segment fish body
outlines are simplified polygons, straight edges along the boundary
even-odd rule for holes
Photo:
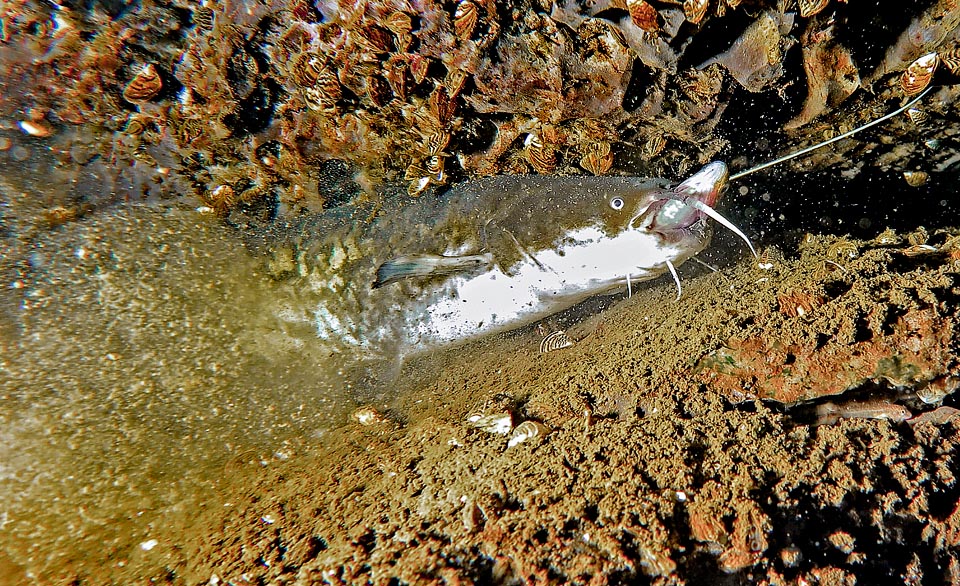
[[[371,355],[405,355],[520,327],[570,307],[593,296],[623,291],[628,284],[656,278],[701,252],[710,242],[711,227],[701,207],[713,205],[728,178],[724,163],[712,163],[675,188],[666,180],[629,177],[576,177],[500,176],[464,183],[435,199],[424,198],[383,212],[370,223],[345,222],[311,226],[302,237],[296,256],[298,303],[283,310],[287,320],[311,325],[316,336],[334,351],[357,351]]]
[[[827,402],[816,406],[817,424],[834,425],[842,419],[884,419],[895,423],[906,421],[912,417],[912,413],[904,406],[884,400],[872,400],[868,401],[853,401],[845,403],[839,403]]]

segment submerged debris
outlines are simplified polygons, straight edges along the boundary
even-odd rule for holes
[[[933,246],[924,231],[914,232],[905,243],[890,230],[874,240],[876,248],[862,248],[848,240],[811,239],[801,248],[805,257],[832,258],[845,263],[843,271],[827,270],[808,280],[803,288],[784,284],[763,313],[765,319],[776,312],[785,324],[779,336],[756,337],[748,330],[725,341],[723,346],[700,359],[697,368],[703,380],[736,402],[758,398],[793,404],[830,397],[870,385],[894,389],[920,389],[935,404],[956,387],[957,365],[953,363],[951,345],[957,334],[958,317],[953,303],[937,302],[949,288],[949,277],[932,273],[921,281],[915,276],[907,276],[917,292],[914,298],[887,299],[882,292],[889,288],[888,281],[900,279],[896,270],[910,270],[910,266],[898,267],[898,259],[928,258],[949,274],[951,264],[941,248],[953,240],[951,235],[939,235],[944,244]],[[875,415],[900,420],[908,417],[899,405],[851,405],[851,412],[835,401],[823,409],[822,417],[866,416],[876,406]],[[919,257],[914,251],[919,247],[929,247],[931,252]],[[837,318],[853,310],[854,317]]]
[[[780,80],[784,73],[783,62],[783,55],[794,42],[788,35],[793,25],[793,14],[769,10],[760,14],[758,18],[728,50],[703,64],[701,68],[714,63],[722,63],[740,85],[752,92],[759,92],[769,88]]]
[[[801,38],[804,70],[807,81],[807,92],[802,111],[783,126],[787,130],[795,129],[807,124],[831,107],[836,107],[856,91],[860,86],[860,75],[851,51],[835,38],[836,25],[832,22],[821,29],[816,23],[811,23]]]
[[[960,409],[947,406],[942,406],[934,410],[922,413],[908,420],[908,423],[912,426],[928,423],[929,424],[940,425],[960,420]]]

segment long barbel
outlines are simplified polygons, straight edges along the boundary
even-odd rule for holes
[[[854,135],[869,128],[882,123],[906,111],[918,103],[930,92],[932,88],[926,88],[925,90],[904,105],[890,113],[861,126],[832,138],[757,166],[734,174],[729,177],[728,181],[736,180],[756,172],[782,163],[804,155]]]

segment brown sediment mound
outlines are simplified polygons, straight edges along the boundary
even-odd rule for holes
[[[669,285],[643,292],[568,330],[579,342],[572,348],[541,354],[538,333],[530,331],[448,354],[432,369],[430,359],[408,366],[401,383],[410,391],[382,408],[393,420],[341,428],[327,447],[267,467],[253,462],[234,470],[223,497],[229,508],[210,508],[183,551],[188,561],[176,569],[189,582],[212,579],[346,584],[847,582],[905,578],[918,584],[960,580],[960,494],[954,473],[960,420],[912,425],[884,420],[842,419],[837,425],[807,425],[797,412],[771,400],[734,404],[752,394],[791,402],[858,388],[914,409],[925,408],[914,394],[926,379],[957,376],[958,266],[944,248],[954,242],[948,232],[931,236],[928,256],[913,255],[910,247],[808,237],[795,259],[764,254],[764,269],[743,263],[729,272],[685,279],[684,300],[672,304]],[[507,437],[472,427],[466,420],[471,413],[513,412],[515,421],[535,420],[549,426],[551,433],[509,447]],[[818,347],[799,345],[790,382],[803,396],[785,390],[787,369],[780,353],[752,351],[749,369],[740,365],[745,347],[730,343],[731,338],[754,340],[757,348],[827,335]],[[718,358],[738,347],[733,370],[717,372]],[[922,366],[907,368],[908,357],[923,357]],[[799,290],[816,293],[793,305]],[[899,371],[877,365],[899,361]]]
[[[783,292],[776,297],[776,313],[773,307],[761,308],[752,322],[762,327],[748,326],[699,362],[704,382],[733,400],[770,399],[787,404],[834,395],[872,383],[900,388],[919,388],[939,379],[957,376],[955,286],[952,276],[937,272],[917,272],[918,265],[941,262],[950,252],[930,247],[928,259],[911,256],[910,250],[866,243],[860,251],[851,243],[843,240],[834,243],[818,267],[811,272],[792,275],[783,280]],[[871,271],[880,262],[885,272],[864,276],[864,270]],[[944,236],[944,242],[952,251],[956,241]],[[829,252],[846,248],[842,256]]]

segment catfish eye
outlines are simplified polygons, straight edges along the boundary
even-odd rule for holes
[[[615,210],[620,210],[624,208],[625,203],[622,198],[617,197],[610,200],[610,207]]]

